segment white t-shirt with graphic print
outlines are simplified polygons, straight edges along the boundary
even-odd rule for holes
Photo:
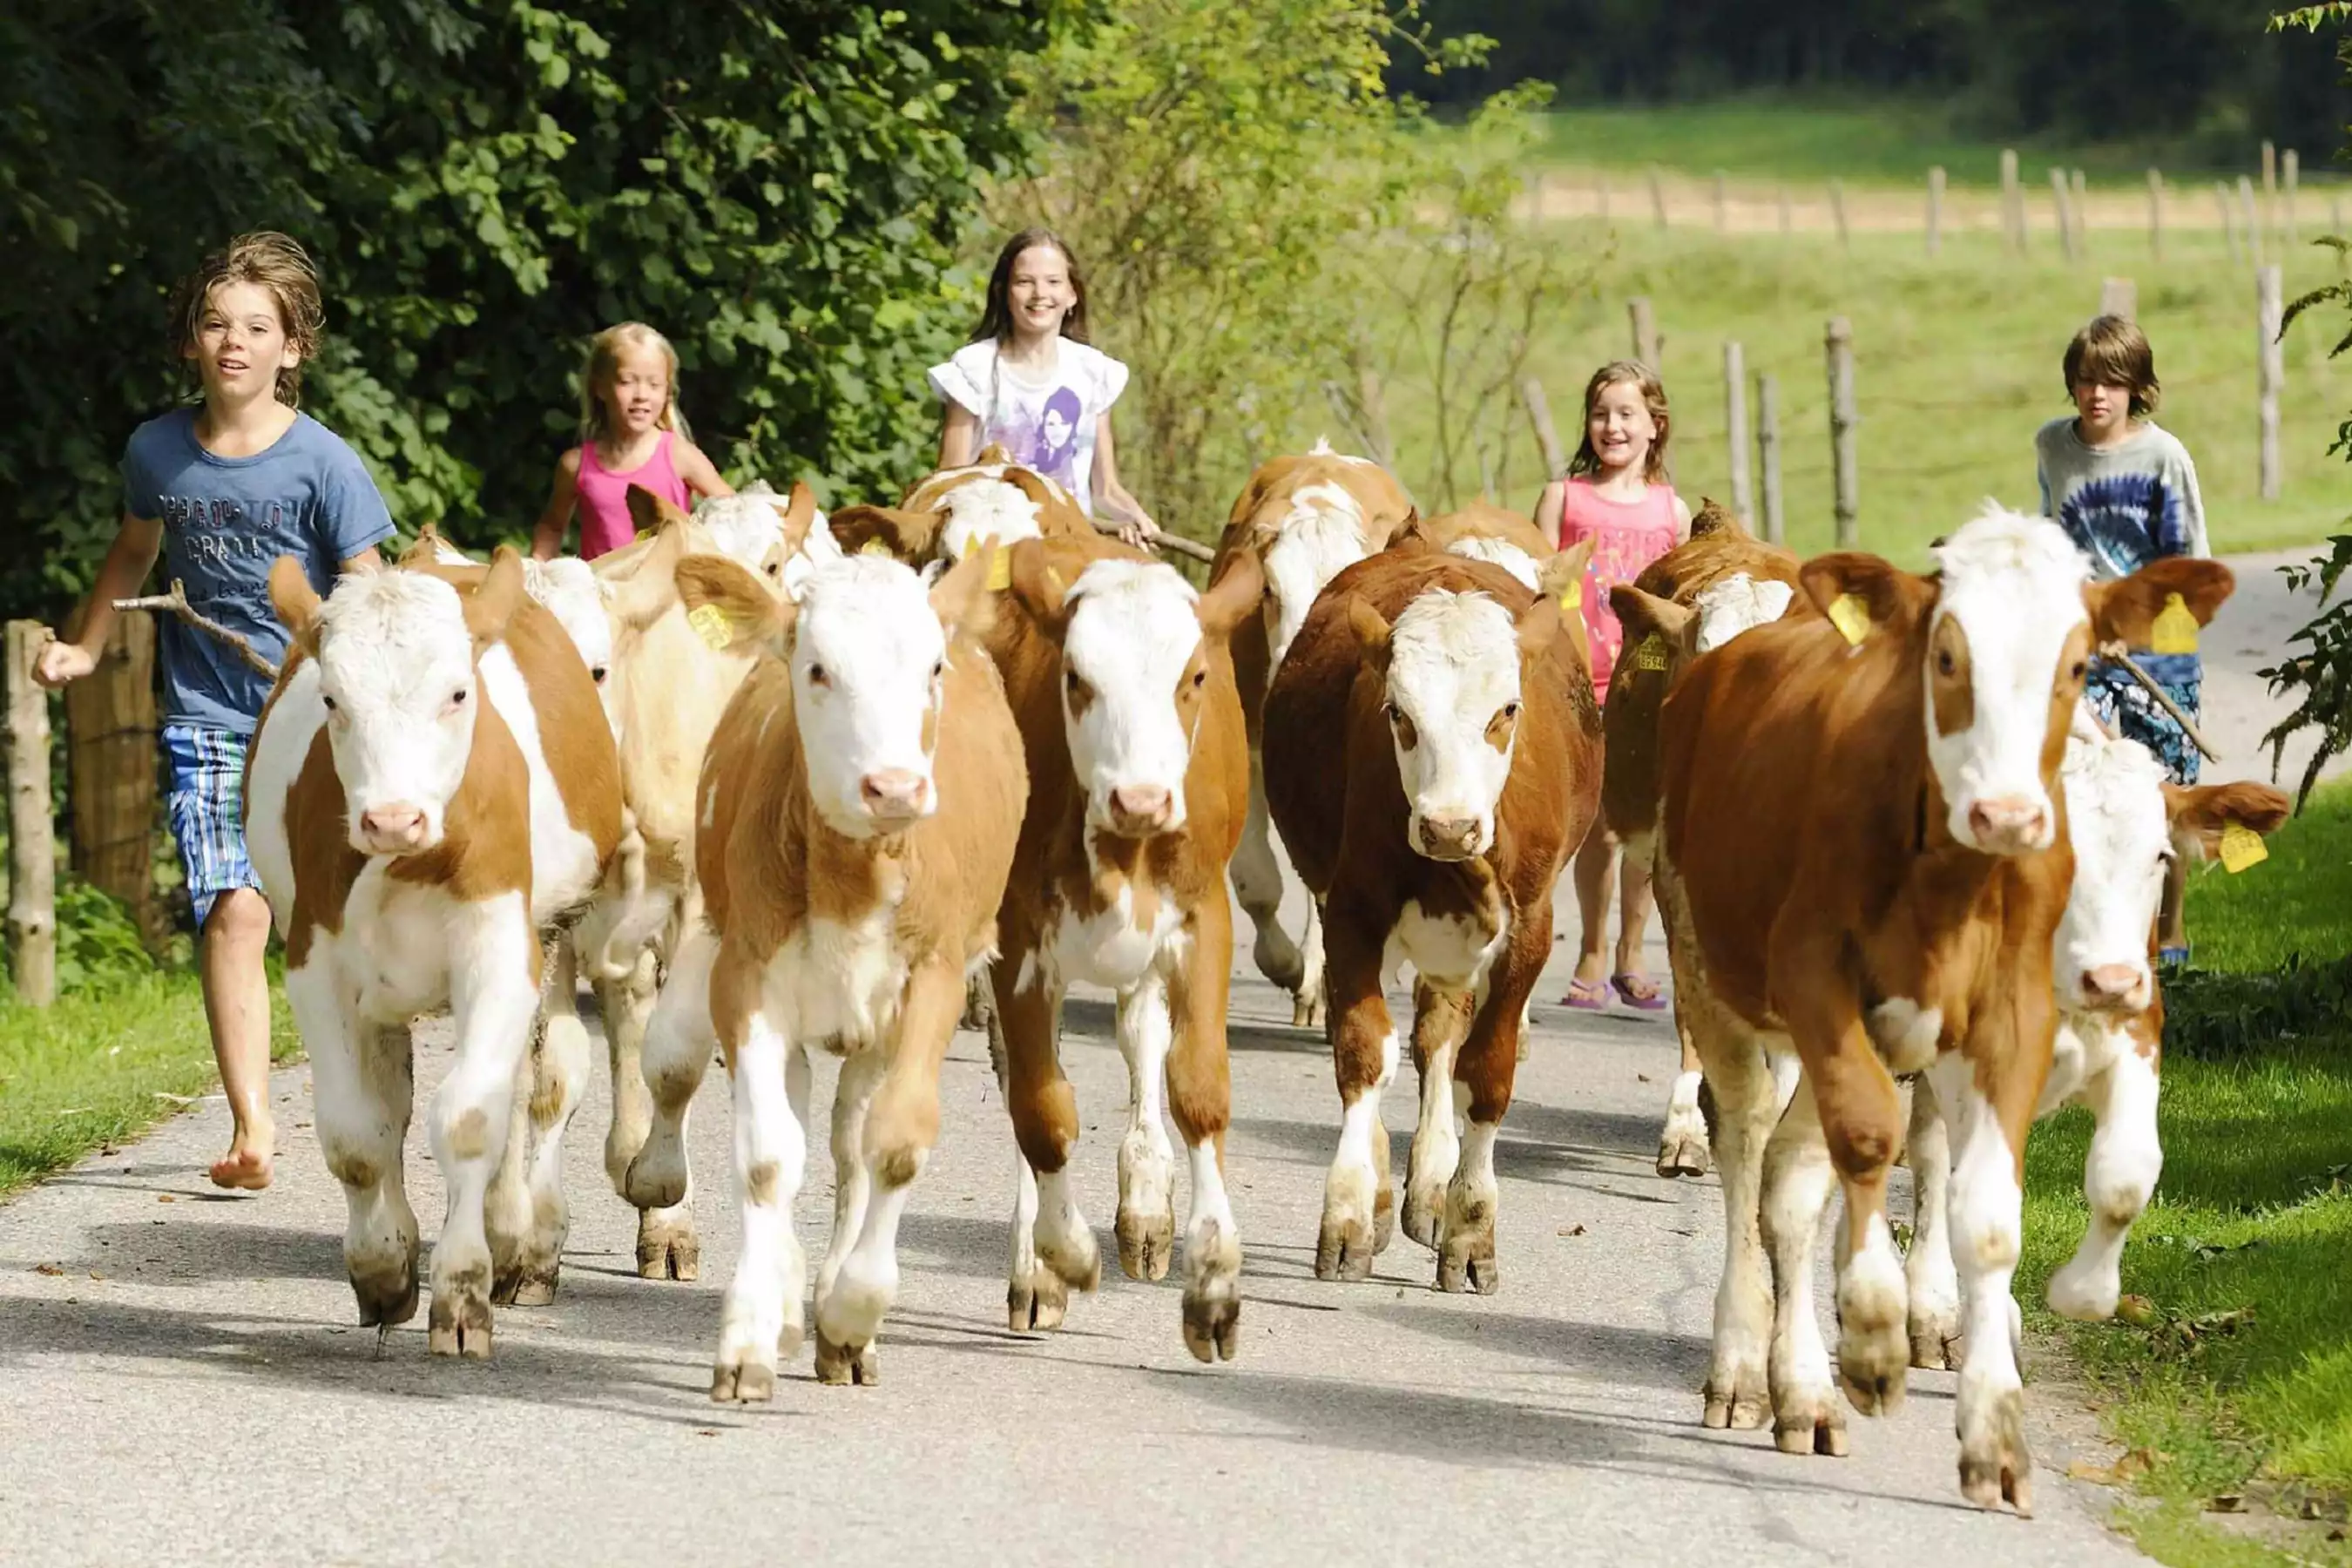
[[[1032,381],[1023,370],[1003,361],[993,339],[969,343],[929,373],[929,382],[938,395],[968,410],[980,423],[979,446],[1002,445],[1013,462],[1059,482],[1073,494],[1088,515],[1092,516],[1091,470],[1100,416],[1115,404],[1128,384],[1129,367],[1088,345],[1066,338],[1057,340],[1055,364],[1042,379]]]

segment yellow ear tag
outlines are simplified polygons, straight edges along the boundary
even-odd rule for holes
[[[725,612],[716,604],[707,603],[693,609],[688,616],[688,625],[713,651],[724,651],[733,641],[731,624]]]
[[[889,555],[890,552],[886,542],[879,537],[868,539],[860,548],[858,552],[862,555]]]
[[[1859,595],[1850,593],[1839,595],[1829,607],[1828,616],[1850,645],[1859,646],[1867,635],[1871,623],[1865,604]]]
[[[2154,619],[2150,643],[2150,651],[2166,655],[2196,654],[2199,645],[2199,626],[2195,616],[2187,607],[2180,594],[2168,594],[2163,608]],[[2240,831],[2247,832],[2259,842],[2259,837],[2241,827]]]
[[[1580,611],[1582,602],[1581,579],[1578,578],[1570,581],[1559,595],[1559,603],[1561,609]]]
[[[1634,650],[1633,668],[1643,670],[1662,671],[1667,667],[1666,648],[1661,637],[1654,632],[1643,638]]]
[[[2231,822],[2224,826],[2220,842],[2220,858],[2226,870],[2232,874],[2242,872],[2267,858],[2268,851],[2263,837],[2242,823]]]
[[[998,546],[992,551],[985,584],[987,591],[1002,591],[1009,588],[1011,580],[1010,546]]]

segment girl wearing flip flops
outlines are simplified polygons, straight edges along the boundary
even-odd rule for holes
[[[1590,538],[1596,543],[1581,596],[1597,701],[1605,701],[1611,675],[1622,649],[1623,633],[1607,598],[1612,585],[1633,581],[1646,566],[1688,538],[1692,514],[1665,479],[1670,418],[1666,397],[1655,373],[1636,362],[1620,360],[1597,370],[1585,389],[1583,438],[1565,477],[1548,485],[1538,503],[1536,521],[1562,548]],[[1612,992],[1629,1007],[1655,1012],[1668,1005],[1661,988],[1641,968],[1641,947],[1652,904],[1651,879],[1645,869],[1626,863],[1620,877],[1618,843],[1597,818],[1576,858],[1572,873],[1582,930],[1579,960],[1564,1005],[1588,1010],[1607,1010]],[[1622,882],[1621,921],[1612,968],[1604,978],[1606,917],[1612,882]]]

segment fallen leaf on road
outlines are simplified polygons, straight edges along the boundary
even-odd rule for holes
[[[2232,1514],[2243,1512],[2245,1509],[2245,1500],[2242,1496],[2236,1494],[2220,1494],[2208,1500],[2205,1510],[2215,1513]]]
[[[105,1276],[97,1270],[90,1270],[88,1277],[94,1281],[104,1281]]]
[[[1586,1228],[1581,1223],[1570,1226],[1563,1226],[1558,1230],[1557,1235],[1561,1237],[1580,1237],[1586,1234]]]
[[[1650,1082],[1651,1080],[1648,1075],[1641,1073],[1636,1073],[1637,1081],[1645,1084]]]
[[[173,1194],[165,1194],[158,1195],[157,1201],[162,1204],[171,1204],[176,1201]]]
[[[2116,1487],[2126,1485],[2137,1477],[2146,1473],[2153,1468],[2153,1457],[2148,1449],[2136,1447],[2118,1457],[2112,1464],[2101,1465],[2087,1461],[2077,1461],[2069,1467],[2068,1475],[2072,1479],[2103,1486]]]
[[[50,1263],[42,1263],[35,1266],[35,1272],[43,1276],[55,1277],[62,1276],[65,1271],[60,1266]]]

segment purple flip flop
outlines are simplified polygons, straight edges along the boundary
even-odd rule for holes
[[[1621,973],[1611,977],[1609,984],[1627,1006],[1653,1013],[1668,1007],[1668,1000],[1658,986],[1645,977],[1628,973]]]
[[[1567,994],[1561,998],[1561,1005],[1571,1008],[1593,1011],[1607,1011],[1609,1005],[1609,988],[1604,983],[1572,979]]]

